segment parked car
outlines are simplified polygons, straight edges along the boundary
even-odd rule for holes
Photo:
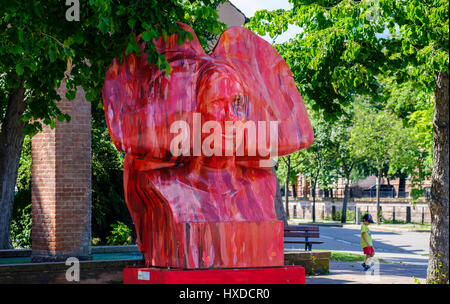
[[[392,185],[385,184],[381,184],[380,187],[380,194],[379,192],[380,197],[394,197],[396,196],[396,192],[394,186]],[[364,197],[376,197],[376,185],[374,185],[370,187],[362,190],[362,193]]]

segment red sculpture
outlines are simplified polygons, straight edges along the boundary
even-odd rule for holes
[[[275,177],[267,167],[261,167],[261,161],[271,157],[285,155],[309,146],[313,140],[313,134],[304,105],[287,64],[269,43],[242,27],[230,27],[221,36],[211,55],[205,54],[190,26],[179,23],[180,27],[192,33],[194,38],[181,46],[177,45],[177,35],[169,36],[166,41],[161,37],[155,43],[159,52],[165,55],[172,69],[170,75],[147,63],[147,54],[143,52],[145,44],[141,43],[141,56],[128,54],[121,66],[115,58],[107,73],[103,90],[106,119],[110,134],[118,150],[126,153],[124,164],[124,181],[125,199],[136,228],[140,251],[144,253],[147,266],[187,268],[214,268],[279,266],[284,265],[283,246],[283,223],[277,220],[274,207],[276,184]],[[251,121],[256,127],[252,133],[249,128],[239,136],[238,131],[226,132],[229,123],[244,124]],[[270,122],[277,122],[277,134],[272,131]],[[204,150],[213,150],[214,154],[205,155]],[[181,141],[173,143],[178,135]]]

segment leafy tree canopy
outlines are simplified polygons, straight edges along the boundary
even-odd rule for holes
[[[355,115],[350,137],[349,142],[351,150],[351,154],[364,160],[369,164],[377,168],[379,175],[385,165],[389,166],[388,174],[394,174],[399,170],[408,174],[412,173],[416,167],[415,161],[417,149],[417,143],[411,129],[403,127],[401,120],[400,120],[385,110],[377,111],[363,103],[355,105]]]
[[[301,92],[313,102],[313,110],[323,110],[327,118],[331,119],[341,116],[343,108],[350,102],[349,96],[355,93],[376,97],[380,85],[377,76],[381,74],[394,76],[400,83],[412,77],[429,89],[433,88],[434,72],[448,72],[449,55],[448,26],[448,0],[366,0],[362,1],[348,0],[290,0],[294,8],[290,10],[258,11],[250,21],[248,27],[262,36],[268,34],[273,38],[287,30],[289,24],[294,24],[302,29],[296,38],[275,46],[290,66]]]
[[[42,123],[54,126],[56,119],[60,121],[69,120],[69,116],[59,110],[55,102],[61,100],[54,89],[59,87],[64,78],[68,91],[65,96],[69,99],[74,99],[77,86],[85,88],[87,100],[101,103],[101,92],[106,70],[114,57],[122,58],[121,54],[133,52],[139,54],[138,44],[136,40],[137,35],[142,33],[141,40],[147,42],[145,51],[148,55],[148,61],[169,73],[170,68],[165,57],[157,52],[153,39],[175,33],[179,34],[179,44],[193,38],[191,34],[180,29],[175,23],[179,21],[189,24],[195,29],[203,46],[207,47],[205,36],[213,34],[220,34],[224,28],[224,24],[218,22],[216,7],[221,1],[193,1],[181,0],[159,1],[155,0],[143,1],[89,0],[80,3],[80,21],[66,21],[66,12],[69,8],[62,0],[34,1],[0,0],[0,124],[5,117],[8,97],[16,92],[22,84],[26,90],[26,109],[20,120],[26,123],[24,133],[32,135],[42,129]]]

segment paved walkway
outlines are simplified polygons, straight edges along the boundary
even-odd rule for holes
[[[375,257],[385,261],[388,263],[380,263],[379,268],[378,275],[371,276],[367,275],[362,269],[361,263],[351,262],[330,261],[330,274],[321,276],[317,276],[311,277],[306,280],[306,284],[339,284],[346,283],[353,284],[357,283],[364,284],[368,283],[383,284],[414,284],[414,277],[418,278],[420,282],[425,282],[428,262],[429,238],[429,232],[418,232],[371,225],[372,236],[375,250]],[[341,227],[320,226],[320,240],[325,243],[318,245],[313,245],[313,250],[322,250],[343,251],[358,254],[363,254],[360,245],[360,225],[345,225]],[[303,248],[297,244],[286,244],[284,249],[299,248]]]
[[[383,231],[378,228],[371,225],[373,243],[375,250],[375,256],[384,259],[394,262],[401,262],[411,264],[427,264],[428,260],[429,242],[429,232],[394,231]],[[332,227],[320,226],[320,239],[324,244],[313,245],[313,249],[322,250],[330,250],[351,252],[362,254],[360,243],[360,227],[355,225],[340,227]],[[285,244],[285,249],[301,249],[304,247],[300,244]]]
[[[421,265],[408,265],[400,263],[379,263],[378,272],[376,267],[373,273],[364,272],[360,263],[348,262],[330,261],[330,273],[326,275],[306,277],[306,284],[415,284],[414,276],[422,283],[425,283],[427,266]]]

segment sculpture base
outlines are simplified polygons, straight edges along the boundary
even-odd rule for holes
[[[274,220],[270,221],[260,221],[250,222],[246,221],[236,222],[191,222],[175,223],[171,226],[151,226],[147,227],[148,235],[139,249],[144,253],[147,266],[154,267],[180,269],[191,269],[244,268],[277,267],[284,266],[284,255],[283,234],[284,226],[282,221]],[[170,230],[173,225],[174,229]]]
[[[151,268],[139,267],[126,267],[124,270],[124,284],[305,284],[305,271],[303,267],[299,266],[283,266],[279,267],[243,268],[209,269],[186,270],[182,269],[173,269],[150,267]]]

